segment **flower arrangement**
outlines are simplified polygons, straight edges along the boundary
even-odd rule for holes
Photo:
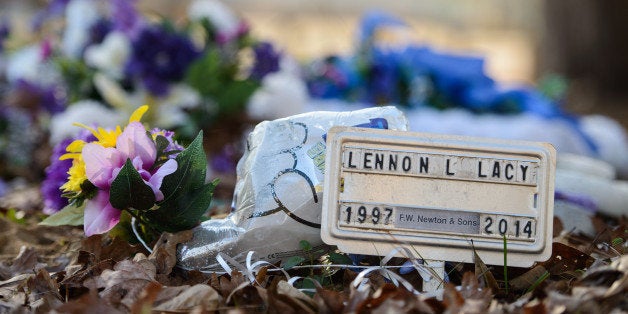
[[[250,36],[248,25],[226,6],[215,0],[195,0],[189,6],[187,16],[176,21],[163,17],[141,13],[136,9],[134,0],[54,0],[34,18],[32,44],[24,45],[24,38],[12,38],[9,25],[0,22],[0,76],[2,109],[0,113],[0,141],[2,165],[0,175],[5,178],[19,176],[24,178],[29,171],[35,181],[43,176],[43,168],[50,154],[46,148],[48,139],[53,146],[70,137],[76,137],[77,130],[68,127],[73,121],[89,125],[96,122],[103,127],[112,127],[119,124],[142,103],[150,104],[152,110],[144,119],[155,126],[176,131],[181,143],[190,143],[199,130],[206,130],[243,113],[250,98],[262,86],[265,75],[278,71],[281,55],[274,50],[271,44],[258,41]],[[29,125],[33,136],[19,138],[18,126],[12,121],[19,121],[20,125]],[[12,143],[21,149],[3,149]],[[18,165],[24,170],[15,174]],[[45,156],[36,160],[31,156]]]
[[[403,21],[382,12],[372,12],[363,18],[359,31],[357,50],[352,56],[329,56],[312,63],[306,76],[309,91],[312,96],[318,98],[335,99],[379,105],[386,104],[395,104],[406,107],[463,108],[476,113],[498,113],[503,114],[529,112],[545,117],[556,117],[562,114],[556,99],[561,97],[562,92],[553,89],[554,100],[536,89],[528,86],[508,89],[501,86],[484,72],[484,59],[474,56],[437,52],[429,47],[416,44],[409,39],[411,30]]]
[[[142,228],[144,234],[155,236],[164,231],[173,232],[189,229],[196,225],[209,206],[217,181],[205,183],[207,161],[202,146],[202,131],[186,150],[173,139],[174,132],[161,129],[147,130],[140,120],[149,106],[141,106],[132,114],[125,128],[118,126],[112,129],[94,128],[81,124],[75,124],[90,132],[84,132],[71,142],[64,142],[65,151],[52,166],[49,175],[47,204],[51,206],[59,204],[58,200],[61,195],[68,200],[66,206],[41,223],[47,225],[83,225],[86,236],[108,232],[118,225],[124,215],[135,219]],[[51,173],[64,170],[67,174],[64,181],[59,180],[59,176]],[[48,213],[53,213],[57,208],[48,207]],[[53,188],[61,183],[55,194]]]

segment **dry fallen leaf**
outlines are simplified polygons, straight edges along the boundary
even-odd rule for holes
[[[18,255],[10,264],[0,262],[0,280],[5,280],[16,276],[17,275],[27,273],[33,273],[40,269],[45,267],[45,264],[39,263],[37,259],[38,255],[35,249],[28,247],[22,246]]]
[[[270,283],[270,287],[267,289],[268,295],[269,305],[268,303],[269,312],[280,313],[297,313],[301,314],[306,313],[316,313],[316,304],[313,302],[304,301],[302,297],[302,293],[284,281],[280,280],[277,278]]]
[[[156,270],[154,265],[144,257],[137,260],[126,260],[116,263],[113,270],[106,269],[97,277],[85,280],[84,285],[90,289],[103,289],[98,295],[109,304],[121,309],[130,309],[140,294],[148,284],[155,281]]]
[[[314,297],[314,301],[315,301],[319,310],[319,313],[339,313],[343,312],[345,306],[344,304],[348,298],[347,294],[343,292],[336,291],[319,288],[317,288],[317,292]]]
[[[198,284],[193,286],[165,287],[157,296],[155,302],[155,306],[153,310],[158,311],[189,311],[198,307],[205,311],[212,311],[216,310],[222,298],[216,290],[207,285],[202,284]]]
[[[149,255],[148,259],[155,264],[157,273],[159,275],[168,276],[177,262],[176,247],[179,244],[191,239],[193,234],[191,230],[175,233],[163,233],[152,250],[154,251]]]
[[[81,250],[88,252],[93,255],[93,261],[98,262],[105,259],[110,259],[116,261],[116,262],[131,258],[136,254],[141,252],[145,252],[145,249],[140,245],[132,245],[119,237],[111,238],[105,235],[92,235],[82,241],[82,245]]]
[[[150,313],[152,311],[153,305],[163,287],[162,285],[156,282],[149,282],[133,304],[131,308],[131,313],[136,314]]]
[[[90,291],[90,292],[83,295],[79,298],[63,304],[55,309],[56,312],[61,313],[84,314],[82,313],[99,314],[113,314],[124,313],[127,311],[122,311],[114,307],[98,296],[98,293],[94,290]]]
[[[491,289],[482,289],[476,277],[472,272],[468,272],[463,275],[463,279],[459,291],[451,284],[446,284],[443,296],[443,301],[446,306],[446,313],[486,313],[491,303],[492,298]]]
[[[26,283],[28,294],[29,308],[30,308],[39,312],[47,312],[61,305],[63,300],[62,296],[59,293],[59,285],[56,280],[52,279],[49,273],[44,269],[40,269],[35,276],[28,279]]]

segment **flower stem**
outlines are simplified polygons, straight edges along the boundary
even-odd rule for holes
[[[135,211],[133,209],[129,208],[124,210],[127,212],[138,221],[140,225],[146,227],[150,233],[151,232],[154,235],[159,235],[160,233],[158,229],[154,226],[148,222],[144,220],[144,218]]]

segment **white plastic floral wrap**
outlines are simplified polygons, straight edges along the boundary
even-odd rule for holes
[[[253,250],[258,258],[272,263],[305,253],[300,250],[299,242],[306,239],[316,250],[324,245],[320,237],[320,226],[324,171],[326,132],[333,126],[357,126],[398,130],[407,130],[407,121],[402,112],[393,107],[378,107],[349,112],[313,112],[260,123],[248,137],[246,151],[237,167],[238,178],[234,195],[234,210],[227,218],[207,221],[195,228],[193,240],[179,246],[179,265],[185,268],[207,271],[222,271],[216,259],[217,253],[223,253],[244,264],[247,253]]]

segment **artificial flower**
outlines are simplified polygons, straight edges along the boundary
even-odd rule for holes
[[[160,189],[164,177],[174,172],[177,168],[177,163],[173,158],[167,161],[156,170],[152,169],[157,157],[157,149],[152,139],[147,136],[145,127],[140,122],[131,122],[119,136],[115,148],[102,146],[96,143],[88,143],[83,147],[82,154],[84,160],[87,179],[93,184],[100,189],[97,196],[86,205],[84,222],[86,235],[107,232],[118,222],[120,215],[120,209],[115,209],[109,202],[108,192],[112,183],[128,159],[132,160],[132,164],[139,173],[146,184],[153,190],[157,201],[161,201],[164,197]]]
[[[280,67],[281,54],[277,52],[271,43],[266,42],[262,42],[255,45],[253,49],[255,57],[255,61],[250,74],[250,78],[257,80],[261,80],[268,74],[273,73],[279,71]]]
[[[65,9],[66,15],[66,26],[62,41],[62,50],[64,54],[72,58],[79,58],[82,54],[90,39],[89,30],[100,18],[100,16],[96,2],[91,0],[73,0],[68,3]]]
[[[54,149],[50,159],[51,163],[45,170],[46,174],[46,179],[42,182],[41,191],[44,201],[43,213],[50,215],[57,212],[66,206],[69,202],[67,198],[63,198],[59,192],[59,190],[67,180],[69,170],[72,165],[72,160],[59,160],[59,157],[65,153],[65,149],[72,141],[72,139],[65,139],[57,145]]]
[[[96,140],[89,130],[82,130],[75,139],[71,138],[67,138],[54,146],[52,154],[50,158],[50,164],[45,170],[46,175],[40,190],[42,194],[44,202],[43,212],[49,216],[59,211],[69,204],[69,199],[62,197],[60,191],[63,185],[68,181],[69,171],[73,164],[73,160],[69,159],[60,160],[60,157],[66,153],[66,149],[74,140],[79,139],[86,142],[91,142]],[[84,171],[82,174],[78,173],[74,174],[75,177],[84,178]],[[79,183],[75,189],[79,191],[80,187]],[[73,170],[79,171],[85,168]]]
[[[182,79],[188,66],[192,62],[200,56],[200,52],[188,37],[169,31],[163,27],[155,26],[151,26],[143,29],[132,43],[132,52],[126,67],[126,74],[131,77],[139,78],[150,92],[157,96],[164,96],[168,94],[168,84]]]
[[[58,159],[63,160],[70,159],[74,161],[68,172],[69,175],[68,180],[61,188],[66,193],[70,192],[79,195],[82,191],[82,184],[88,179],[85,160],[84,162],[83,150],[88,143],[82,139],[75,140],[66,147],[66,153]],[[119,125],[112,129],[106,129],[102,127],[95,129],[80,123],[75,123],[76,126],[80,126],[89,131],[96,139],[89,142],[104,148],[111,148],[118,146],[118,137],[123,133]],[[129,123],[138,122],[144,113],[148,110],[148,106],[142,106],[133,113],[129,119]]]
[[[143,25],[143,21],[135,5],[138,0],[111,0],[112,21],[115,30],[120,31],[126,34],[130,37],[134,37]]]
[[[4,41],[8,38],[11,33],[11,30],[10,25],[7,19],[3,18],[1,19],[0,20],[0,53],[2,53],[4,49]]]
[[[71,127],[74,122],[80,123],[84,125],[93,125],[97,124],[105,128],[112,128],[124,122],[123,112],[115,111],[96,101],[92,100],[84,100],[72,104],[63,112],[52,117],[50,124],[50,141],[53,145],[68,137],[75,137],[79,131],[76,127]]]
[[[123,78],[123,70],[130,54],[130,41],[123,33],[113,31],[106,36],[101,44],[97,45],[92,45],[87,48],[84,55],[86,64],[95,68],[107,75],[115,79],[119,79]]]
[[[225,43],[230,41],[237,37],[246,31],[247,28],[245,23],[238,18],[229,8],[219,1],[213,0],[196,0],[188,7],[188,15],[191,20],[200,20],[205,18],[216,28],[218,43]]]
[[[119,126],[113,129],[95,128],[80,124],[75,124],[90,132],[90,138],[78,138],[67,144],[64,154],[59,157],[60,161],[73,161],[67,172],[66,182],[59,188],[71,198],[82,198],[86,202],[84,210],[84,229],[87,236],[107,232],[118,223],[122,208],[115,208],[110,202],[109,192],[114,181],[124,166],[129,160],[145,184],[153,191],[156,201],[161,201],[165,197],[160,189],[165,176],[173,173],[177,168],[177,162],[173,159],[183,148],[174,141],[172,132],[155,128],[150,132],[139,122],[144,114],[148,110],[148,106],[141,106],[129,117],[129,123],[123,130]],[[159,135],[168,141],[167,145],[162,152],[158,151],[155,141]],[[96,189],[92,197],[85,194],[86,181]],[[58,180],[50,177],[50,185],[54,185]],[[50,176],[56,169],[50,168]],[[55,201],[52,197],[46,196],[48,200]],[[59,163],[54,166],[60,168],[63,166]],[[53,212],[52,207],[48,212]]]

